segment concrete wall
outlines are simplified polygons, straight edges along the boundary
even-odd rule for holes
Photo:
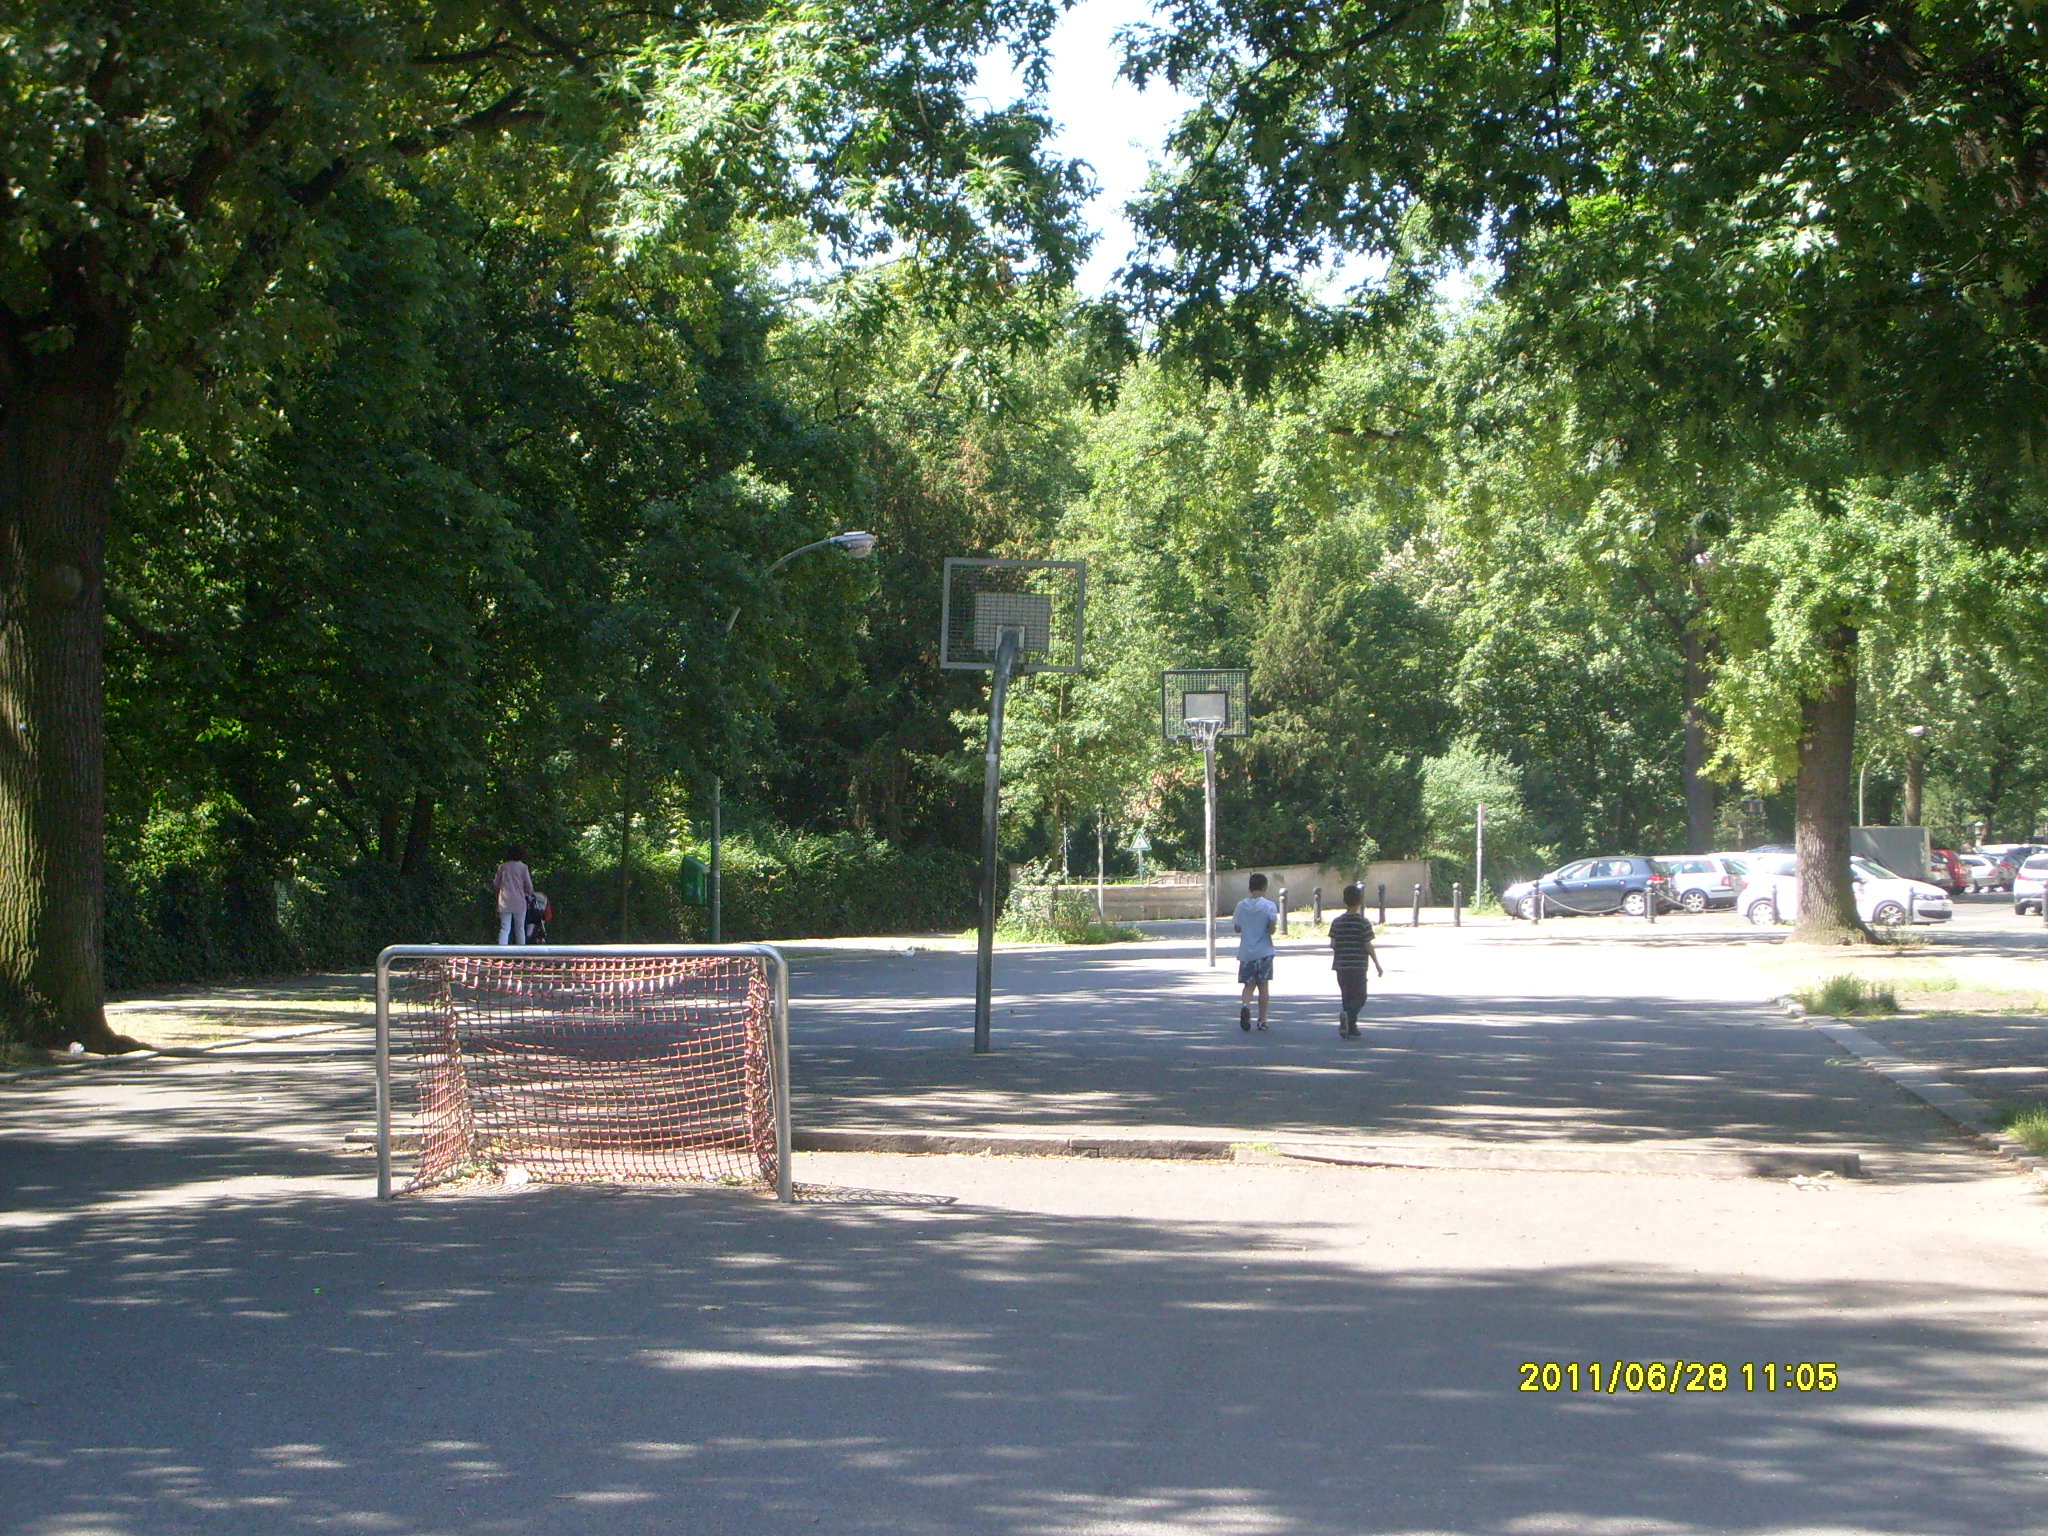
[[[1105,917],[1114,922],[1202,917],[1201,877],[1180,874],[1171,882],[1108,885],[1105,891]],[[1350,873],[1328,866],[1274,866],[1263,869],[1268,878],[1267,896],[1277,901],[1281,887],[1287,887],[1290,914],[1312,913],[1315,887],[1321,886],[1325,913],[1341,907],[1341,891]],[[1364,880],[1368,908],[1376,902],[1378,884],[1385,883],[1389,910],[1409,906],[1416,883],[1422,884],[1424,905],[1434,904],[1427,861],[1381,861],[1368,866]],[[1228,914],[1248,892],[1249,871],[1218,871],[1219,913]]]

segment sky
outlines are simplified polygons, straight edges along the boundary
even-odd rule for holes
[[[1088,162],[1099,188],[1090,208],[1090,221],[1102,235],[1077,281],[1082,292],[1096,295],[1107,289],[1131,250],[1133,235],[1122,206],[1141,189],[1172,123],[1192,101],[1160,84],[1141,92],[1116,74],[1122,53],[1113,40],[1118,28],[1153,16],[1149,0],[1081,0],[1061,20],[1051,38],[1052,68],[1046,107],[1058,130],[1052,147],[1060,155]],[[1005,54],[985,61],[980,75],[983,92],[992,103],[1006,104],[1021,94],[1021,84]]]

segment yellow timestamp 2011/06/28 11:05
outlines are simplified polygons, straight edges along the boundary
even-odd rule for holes
[[[1746,1392],[1834,1392],[1839,1386],[1838,1364],[1831,1361],[1780,1362],[1668,1361],[1524,1361],[1519,1364],[1520,1392],[1553,1393],[1649,1393],[1664,1394]]]

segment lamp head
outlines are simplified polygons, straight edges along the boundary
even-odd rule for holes
[[[834,536],[828,541],[852,559],[864,559],[872,554],[876,541],[876,536],[866,531],[847,531]]]

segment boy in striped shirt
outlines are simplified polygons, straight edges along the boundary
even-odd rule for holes
[[[1356,1021],[1367,999],[1368,983],[1367,964],[1384,976],[1373,942],[1373,925],[1362,913],[1364,886],[1355,882],[1343,888],[1345,911],[1330,921],[1329,936],[1341,1002],[1340,1037],[1357,1038],[1361,1034]]]

